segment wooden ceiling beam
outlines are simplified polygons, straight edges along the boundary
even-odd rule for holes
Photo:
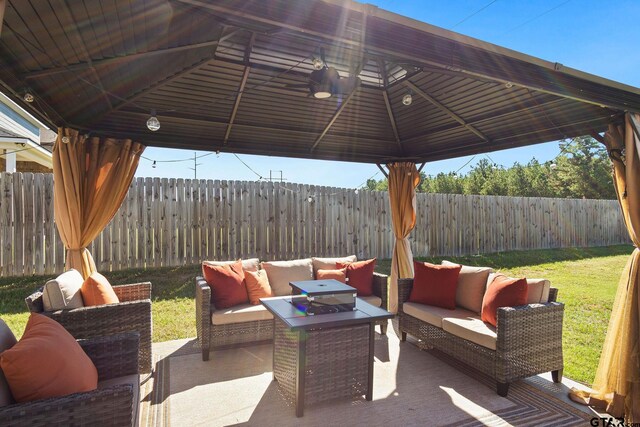
[[[312,146],[308,152],[312,153],[320,142],[324,137],[331,127],[335,122],[353,97],[357,90],[357,88],[353,90],[348,96],[336,110],[328,124],[317,138]]]
[[[206,47],[215,46],[215,47],[226,40],[232,37],[238,33],[244,31],[243,29],[236,29],[216,40],[215,40],[174,47],[142,52],[109,58],[70,65],[50,68],[29,73],[25,75],[25,79],[35,79],[61,73],[83,71],[93,67],[98,67],[121,62],[124,60],[130,60],[150,57]]]
[[[0,35],[1,37],[3,23],[5,11],[6,10],[7,0],[0,0]]]
[[[248,129],[253,129],[262,132],[274,131],[309,136],[315,136],[319,133],[301,128],[279,127],[273,127],[254,124],[242,123],[234,123],[234,127]],[[223,121],[216,121],[200,119],[189,117],[164,114],[158,114],[157,116],[161,122],[166,119],[169,120],[174,120],[183,124],[187,124],[195,126],[204,124],[214,127],[227,127],[229,122]],[[389,144],[391,141],[387,139],[383,139],[367,137],[355,136],[351,134],[337,133],[334,136],[342,138],[353,138],[371,141],[383,144]],[[144,117],[148,117],[148,114],[144,113],[126,111],[119,114],[126,114],[129,116]],[[89,131],[89,130],[79,124],[72,124],[74,127]],[[99,128],[93,130],[97,132],[103,132]]]
[[[219,43],[215,45],[215,48],[209,56],[205,58],[171,76],[166,79],[161,81],[138,92],[127,98],[117,105],[113,107],[108,111],[92,120],[92,123],[97,123],[107,115],[115,111],[118,111],[130,104],[134,104],[137,100],[151,92],[163,87],[172,82],[175,81],[208,63],[213,60],[217,48]],[[237,29],[220,38],[221,41],[245,30]]]
[[[399,134],[394,114],[391,105],[389,98],[388,91],[388,77],[386,71],[386,67],[385,63],[383,59],[379,59],[378,63],[380,72],[383,78],[383,82],[384,88],[382,91],[382,93],[386,108],[389,119],[394,135],[395,140],[397,144],[401,154],[403,154],[404,150]]]
[[[469,124],[473,126],[479,123],[503,118],[515,114],[527,114],[535,109],[544,108],[567,101],[566,99],[558,98],[553,100],[523,108],[518,110],[505,112],[504,113],[477,120],[470,121]],[[428,136],[435,132],[431,130],[424,133],[407,138],[403,142],[406,144]],[[436,133],[453,129],[451,128],[441,128],[436,129]]]
[[[225,134],[223,142],[223,146],[226,146],[230,135],[241,100],[247,81],[251,69],[250,62],[250,57],[252,48],[255,41],[255,33],[252,33],[250,39],[246,48],[244,57],[245,67],[243,71],[243,75],[239,86],[234,104],[229,120],[227,128]]]
[[[363,45],[368,53],[387,56],[391,58],[401,57],[408,61],[453,71],[469,76],[470,78],[486,80],[505,84],[509,83],[525,88],[574,100],[580,102],[626,111],[631,108],[627,105],[610,101],[604,101],[582,94],[580,88],[570,87],[568,91],[563,92],[552,86],[545,86],[544,82],[527,81],[527,76],[522,75],[515,79],[509,79],[502,77],[488,74],[489,72],[481,67],[476,70],[470,70],[453,67],[442,62],[438,62],[431,58],[411,52],[411,46],[407,46],[403,51],[369,43]],[[324,33],[305,26],[282,22],[252,13],[246,9],[237,9],[221,4],[211,4],[203,0],[178,0],[179,2],[196,6],[215,12],[246,19],[303,34],[352,46],[361,44],[359,42],[337,35]],[[561,71],[563,77],[573,78],[572,73]],[[513,60],[520,59],[521,54],[514,57],[506,55],[508,59]],[[408,18],[400,17],[404,21],[411,22]],[[496,55],[505,55],[501,52]]]
[[[486,142],[490,142],[490,139],[483,133],[474,127],[475,126],[470,125],[462,118],[443,104],[438,101],[426,93],[417,86],[410,82],[405,80],[403,84],[435,106],[447,114],[452,118],[458,122],[464,127],[470,131],[478,136]]]

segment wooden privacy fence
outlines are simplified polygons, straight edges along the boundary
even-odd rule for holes
[[[388,193],[285,183],[151,178],[135,178],[123,205],[109,225],[89,247],[99,269],[104,271],[138,267],[169,266],[199,263],[203,259],[232,259],[240,257],[258,257],[265,260],[356,254],[360,257],[391,258],[393,241]],[[599,246],[629,242],[617,201],[430,194],[417,194],[417,225],[411,236],[414,255],[457,255],[543,248]],[[52,174],[2,173],[0,177],[0,275],[7,276],[60,273],[64,268],[64,250],[54,223]]]

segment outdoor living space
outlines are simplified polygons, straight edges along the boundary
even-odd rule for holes
[[[13,105],[0,110],[20,121],[16,109],[56,135],[50,146],[52,173],[0,173],[0,425],[345,425],[518,425],[640,422],[640,333],[640,89],[446,29],[372,5],[349,0],[132,0],[128,2],[0,0],[0,90]],[[295,181],[273,169],[293,160],[308,179]],[[522,166],[518,148],[546,156]],[[516,161],[508,168],[492,160],[509,152]],[[455,27],[490,9],[495,1],[466,15]],[[438,167],[447,160],[461,163],[440,174]],[[253,177],[235,179],[232,163]],[[541,11],[533,20],[549,15],[567,2]],[[251,163],[269,160],[269,175]],[[34,148],[18,146],[3,157]],[[351,179],[327,185],[329,177]],[[619,59],[620,68],[635,67]]]

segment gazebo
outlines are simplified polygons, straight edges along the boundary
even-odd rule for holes
[[[143,145],[263,155],[374,163],[389,175],[394,230],[397,240],[393,259],[391,292],[399,277],[412,276],[410,247],[407,238],[416,220],[412,204],[419,169],[431,161],[587,135],[606,144],[613,161],[617,189],[629,232],[636,246],[640,243],[639,167],[640,89],[635,88],[448,31],[368,5],[346,0],[227,0],[154,0],[122,4],[91,1],[75,4],[26,0],[0,0],[0,53],[0,89],[42,121],[60,129],[54,156],[57,200],[73,192],[91,195],[55,205],[71,265],[81,266],[86,273],[95,268],[86,247],[116,211],[134,173]],[[601,363],[596,386],[600,397],[614,391],[608,403],[628,414],[640,399],[638,389],[631,386],[632,347],[638,345],[638,267],[640,252],[636,249],[630,262],[631,275],[623,277],[604,353],[610,362]],[[78,212],[91,211],[92,229],[78,229]],[[118,164],[103,175],[92,172],[108,163]],[[97,212],[106,203],[110,208]]]

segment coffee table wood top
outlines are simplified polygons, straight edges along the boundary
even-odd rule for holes
[[[320,314],[308,316],[303,312],[296,308],[295,301],[306,301],[306,296],[284,296],[280,297],[261,298],[260,301],[272,314],[281,320],[289,327],[293,330],[309,330],[313,329],[346,326],[350,326],[356,324],[374,322],[378,320],[390,319],[395,316],[391,313],[378,307],[372,305],[359,298],[356,298],[356,310],[347,312]]]

